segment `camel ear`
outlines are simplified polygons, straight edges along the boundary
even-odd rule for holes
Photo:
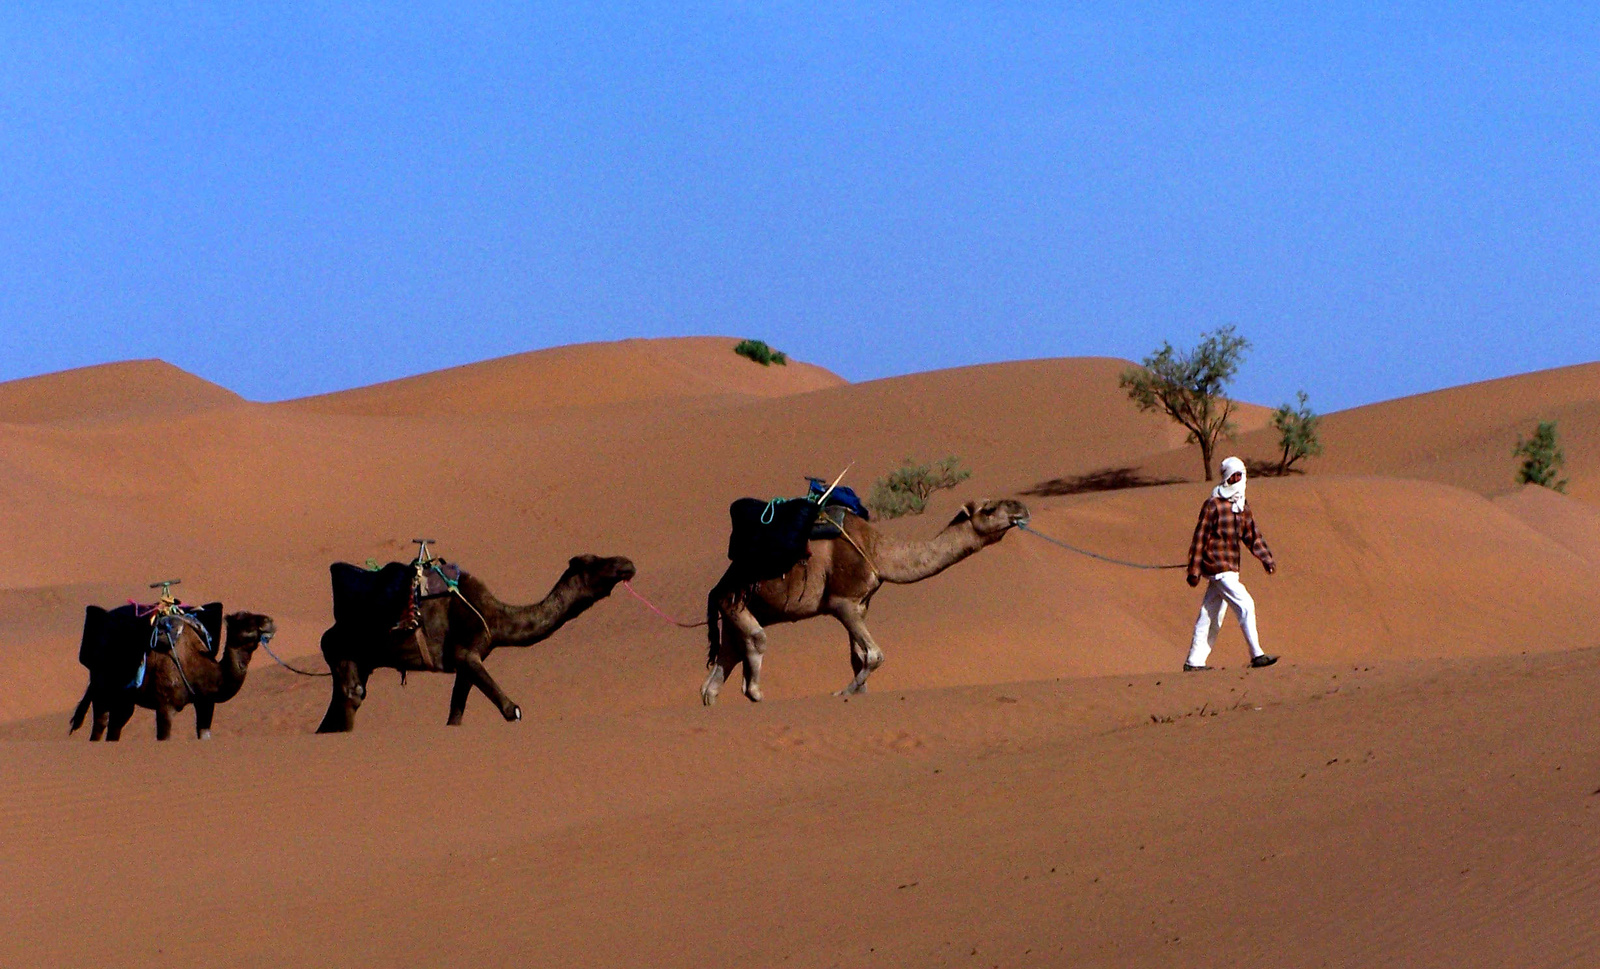
[[[953,526],[971,520],[977,512],[979,507],[977,502],[969,501],[960,509],[948,525]]]

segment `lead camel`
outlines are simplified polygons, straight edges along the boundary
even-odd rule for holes
[[[941,532],[926,542],[905,542],[888,537],[857,516],[844,515],[845,537],[810,541],[808,556],[779,578],[753,583],[744,580],[734,565],[708,594],[708,675],[702,687],[703,704],[710,706],[736,665],[744,664],[744,694],[752,701],[761,701],[760,673],[767,642],[765,627],[829,614],[844,626],[849,636],[854,677],[840,692],[841,696],[865,691],[869,675],[882,663],[883,655],[864,622],[872,598],[884,583],[911,584],[927,579],[1002,539],[1011,528],[1028,523],[1028,509],[1015,499],[967,503]]]

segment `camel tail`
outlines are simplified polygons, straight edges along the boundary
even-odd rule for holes
[[[85,720],[87,712],[91,704],[92,688],[86,688],[86,692],[77,705],[70,722],[69,735],[81,727]]]
[[[721,645],[721,618],[720,601],[722,586],[720,582],[708,595],[707,610],[707,625],[708,651],[706,663],[708,668],[716,663],[720,653]]]

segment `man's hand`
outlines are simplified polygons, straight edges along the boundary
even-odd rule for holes
[[[1201,578],[1198,575],[1190,574],[1187,577],[1187,582],[1190,587],[1197,587]]]

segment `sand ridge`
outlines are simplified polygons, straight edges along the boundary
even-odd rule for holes
[[[106,423],[165,418],[211,409],[237,406],[244,401],[238,395],[160,360],[138,360],[88,367],[0,383],[0,423],[47,424],[70,422]]]

